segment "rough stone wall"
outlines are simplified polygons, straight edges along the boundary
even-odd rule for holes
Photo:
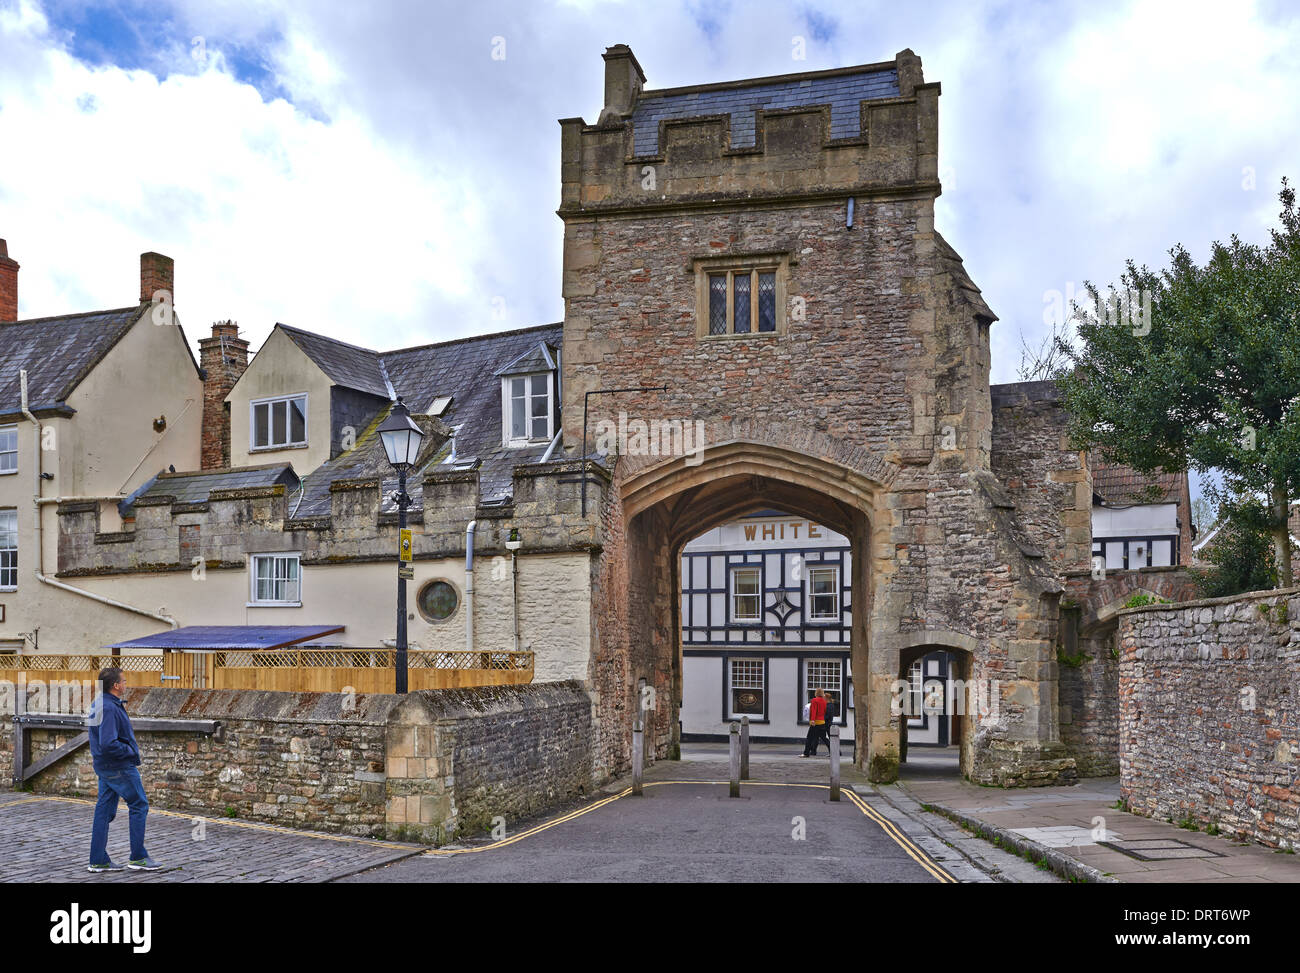
[[[59,577],[97,576],[148,571],[190,571],[196,548],[208,569],[245,568],[248,552],[299,550],[303,565],[392,560],[397,549],[397,514],[381,512],[379,479],[338,480],[331,484],[331,514],[325,517],[291,518],[284,486],[216,491],[204,503],[176,503],[164,496],[137,499],[134,530],[108,533],[99,530],[99,505],[80,501],[59,504]],[[423,477],[423,505],[408,516],[415,528],[413,557],[417,560],[464,556],[466,522],[479,519],[474,548],[480,558],[510,554],[505,545],[510,529],[517,528],[526,554],[594,550],[599,544],[597,525],[606,477],[595,476],[589,487],[589,517],[580,516],[577,485],[566,480],[577,472],[577,463],[561,462],[516,467],[513,506],[479,507],[478,471],[432,472]]]
[[[449,753],[454,776],[449,785],[454,797],[455,822],[449,822],[452,830],[467,833],[491,830],[494,817],[504,817],[508,834],[520,819],[535,815],[554,805],[584,797],[594,785],[591,754],[592,710],[590,698],[578,683],[553,683],[522,687],[501,687],[495,691],[469,690],[424,693],[437,713],[435,723],[445,752]],[[446,720],[454,721],[452,732],[443,734]]]
[[[1122,795],[1135,813],[1181,822],[1189,819],[1204,829],[1212,824],[1224,833],[1282,848],[1295,848],[1300,841],[1300,588],[1130,610],[1119,613],[1120,770]]]
[[[1178,567],[1157,567],[1109,572],[1099,577],[1081,571],[1065,576],[1066,591],[1062,598],[1059,655],[1061,660],[1059,685],[1061,741],[1075,761],[1081,778],[1119,775],[1119,675],[1116,616],[1127,600],[1136,594],[1153,595],[1174,603],[1194,598],[1194,587],[1189,572]]]
[[[1115,645],[1115,628],[1113,624],[1093,634],[1063,638],[1059,684],[1061,742],[1075,761],[1079,777],[1103,777],[1119,775],[1119,726],[1118,661]],[[1078,609],[1063,609],[1062,629],[1077,629]]]
[[[422,691],[405,696],[156,689],[128,689],[125,702],[131,716],[220,720],[223,737],[187,732],[137,731],[143,760],[141,774],[152,805],[207,816],[224,815],[230,807],[240,818],[341,833],[441,842],[455,835],[488,829],[497,815],[505,818],[509,829],[519,819],[586,795],[593,786],[591,700],[580,682],[567,682],[464,690]],[[98,785],[87,746],[32,779],[35,792],[93,797]],[[36,760],[76,736],[76,731],[32,731],[32,759]],[[12,735],[0,735],[0,752],[12,762]]]
[[[231,807],[238,817],[298,827],[360,835],[382,835],[385,831],[385,731],[388,715],[399,700],[393,696],[358,696],[353,705],[341,694],[128,689],[125,700],[130,716],[220,720],[225,730],[224,739],[195,733],[137,732],[142,757],[141,776],[153,806],[221,817]],[[88,745],[31,780],[35,792],[93,797],[98,788]],[[75,731],[33,731],[32,756],[33,761],[75,736]],[[12,736],[8,731],[6,745],[12,755]]]
[[[1055,382],[1041,381],[992,386],[993,429],[991,467],[1015,502],[1020,518],[1058,572],[1087,570],[1091,560],[1091,480],[1084,453],[1069,446],[1066,429],[1067,417]]]

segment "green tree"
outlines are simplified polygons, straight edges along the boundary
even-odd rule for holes
[[[1267,507],[1255,497],[1223,497],[1219,505],[1222,527],[1205,549],[1205,558],[1213,566],[1197,573],[1196,582],[1201,597],[1221,597],[1272,588],[1276,585],[1278,576],[1269,528],[1270,513]]]
[[[1171,266],[1157,273],[1128,261],[1119,288],[1112,287],[1105,297],[1090,283],[1086,285],[1094,307],[1075,314],[1076,343],[1064,349],[1072,368],[1060,381],[1069,413],[1073,444],[1142,471],[1196,469],[1222,471],[1227,494],[1268,498],[1267,526],[1282,586],[1292,583],[1289,535],[1286,528],[1288,502],[1300,486],[1300,219],[1295,192],[1283,179],[1281,222],[1266,246],[1243,243],[1235,234],[1226,245],[1215,241],[1207,264],[1199,267],[1181,244],[1170,250]]]

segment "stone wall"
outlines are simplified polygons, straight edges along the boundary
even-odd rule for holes
[[[1222,832],[1281,848],[1296,848],[1300,837],[1300,587],[1175,605],[1132,609],[1119,612],[1120,769],[1122,793],[1134,813],[1181,822],[1188,819],[1203,828],[1213,825]]]
[[[579,683],[569,682],[464,690],[424,691],[405,696],[158,689],[128,689],[125,703],[131,716],[220,720],[220,736],[186,732],[139,731],[143,779],[152,805],[207,816],[224,816],[348,834],[438,842],[488,828],[497,815],[508,823],[583,796],[603,780],[594,780],[590,753],[592,702]],[[94,797],[97,784],[88,747],[82,748],[29,781],[35,792]],[[32,761],[75,737],[76,731],[41,730],[32,732]],[[12,767],[13,733],[0,734],[0,760]]]
[[[1089,567],[1091,556],[1091,480],[1082,452],[1070,447],[1067,436],[1067,417],[1055,381],[1037,381],[992,386],[990,391],[993,416],[991,466],[1016,504],[1017,511],[1055,568],[1060,571],[1079,571]]]
[[[1115,648],[1115,628],[1113,624],[1091,635],[1078,635],[1077,624],[1079,609],[1062,608],[1062,645],[1060,653],[1059,694],[1061,741],[1074,759],[1080,777],[1104,777],[1119,775],[1119,731],[1118,660]]]

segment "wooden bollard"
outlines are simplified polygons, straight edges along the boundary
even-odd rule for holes
[[[633,775],[632,790],[633,795],[643,795],[644,733],[642,720],[634,720],[632,747],[632,771]]]
[[[831,725],[829,732],[830,768],[830,800],[838,802],[840,798],[840,729],[838,725]]]
[[[740,746],[739,742],[740,730],[738,723],[733,721],[730,725],[730,745],[729,750],[730,762],[730,780],[729,797],[736,798],[740,796]]]
[[[750,723],[747,715],[740,720],[740,780],[750,780],[750,768],[749,764],[750,750]]]

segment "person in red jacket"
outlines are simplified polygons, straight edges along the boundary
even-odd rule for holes
[[[818,743],[821,739],[825,723],[826,701],[823,690],[817,689],[809,705],[809,728],[802,757],[816,756]]]

